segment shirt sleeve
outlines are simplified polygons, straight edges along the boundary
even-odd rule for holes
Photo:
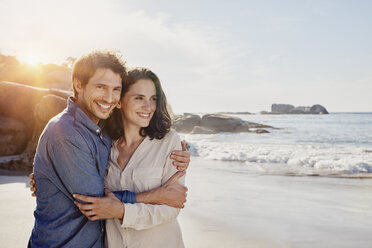
[[[174,219],[178,216],[180,209],[171,207],[166,205],[155,205],[139,203],[133,204],[125,204],[125,212],[122,224],[122,228],[132,228],[137,230],[141,230],[151,228],[158,225],[168,222]],[[176,150],[181,150],[181,140],[177,134],[173,134],[169,142],[171,142],[171,148],[168,154],[164,154],[167,158],[164,167],[162,178],[162,185],[174,174],[178,171],[172,164],[172,160],[169,157],[171,151]],[[185,177],[182,177],[179,181],[180,184],[185,185]]]
[[[69,194],[79,194],[91,196],[104,196],[104,189],[103,180],[99,173],[94,156],[91,151],[87,143],[80,137],[63,137],[48,143],[48,155],[52,158],[51,160],[58,176],[64,185]]]

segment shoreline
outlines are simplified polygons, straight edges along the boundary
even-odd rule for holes
[[[314,247],[369,247],[372,240],[370,233],[372,226],[372,193],[372,180],[351,178],[313,177],[304,177],[263,174],[252,166],[234,162],[208,161],[198,157],[193,157],[186,179],[186,185],[189,189],[186,207],[182,210],[178,218],[183,235],[185,246],[190,248],[231,247],[237,248],[244,247],[282,248],[291,247],[309,248]],[[31,197],[28,185],[28,176],[0,175],[0,198],[3,203],[0,207],[0,217],[3,221],[0,225],[0,238],[4,247],[26,247],[33,225],[33,211],[35,207],[35,199]]]

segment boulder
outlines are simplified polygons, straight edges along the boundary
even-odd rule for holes
[[[189,113],[185,113],[185,114],[180,116],[176,116],[174,121],[173,123],[173,127],[177,132],[184,133],[189,133],[193,130],[195,126],[200,126],[200,123],[201,119],[199,115],[197,115]]]
[[[246,122],[248,126],[248,128],[275,128],[269,125],[257,123],[251,122],[247,122],[246,120]]]
[[[272,104],[271,108],[271,112],[283,114],[287,114],[291,112],[290,111],[295,107],[293,105],[287,104]]]
[[[62,97],[55,95],[54,95],[49,94],[42,97],[35,107],[35,116],[37,120],[43,123],[47,122],[53,117],[64,109],[66,108],[66,99]]]
[[[272,104],[272,112],[268,112],[262,111],[261,114],[328,114],[328,111],[321,105],[317,104],[312,106],[313,107],[306,106],[302,106],[294,107],[293,105],[285,104]]]
[[[71,92],[55,89],[44,89],[11,82],[0,82],[0,138],[0,168],[16,170],[32,170],[32,164],[37,142],[42,131],[49,119],[63,110],[66,106],[66,100]]]
[[[329,114],[325,107],[321,106],[323,105],[316,104],[312,106],[309,110],[310,113],[313,114]]]
[[[256,129],[251,132],[253,132],[258,134],[269,133],[270,133],[270,132],[264,129]]]
[[[210,129],[204,127],[196,126],[195,126],[192,131],[191,134],[215,134],[216,132]]]
[[[250,112],[245,111],[241,112],[219,112],[216,114],[227,114],[242,115],[249,115],[253,113]]]
[[[12,118],[4,117],[0,116],[0,156],[8,156],[22,153],[25,149],[27,145],[28,138],[26,134],[25,135],[26,125],[18,120]]]
[[[310,113],[310,107],[301,106],[297,106],[299,107],[296,107],[290,110],[289,114],[306,114]]]
[[[246,122],[239,118],[225,115],[215,114],[207,114],[202,117],[201,122],[201,126],[205,128],[207,128],[215,132],[248,132],[248,126]]]

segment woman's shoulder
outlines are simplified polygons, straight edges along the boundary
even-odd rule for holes
[[[150,142],[150,144],[156,145],[160,145],[163,147],[175,146],[181,143],[181,139],[177,132],[173,131],[169,131],[169,132],[165,134],[165,136],[161,139],[152,139],[152,140],[148,138]]]
[[[178,133],[172,130],[170,131],[164,136],[163,140],[165,140],[169,142],[172,141],[177,142],[179,141],[180,143],[181,139]]]

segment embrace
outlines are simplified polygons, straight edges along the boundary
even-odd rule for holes
[[[171,118],[167,108],[167,102],[158,77],[150,70],[143,68],[127,69],[124,62],[114,53],[96,51],[83,56],[75,62],[72,73],[74,96],[68,99],[67,108],[49,121],[40,137],[34,160],[34,178],[31,182],[36,198],[35,222],[29,242],[27,247],[184,247],[180,228],[176,219],[180,209],[184,207],[187,189],[184,185],[185,169],[189,166],[190,155],[185,148],[185,144],[171,128]]]

